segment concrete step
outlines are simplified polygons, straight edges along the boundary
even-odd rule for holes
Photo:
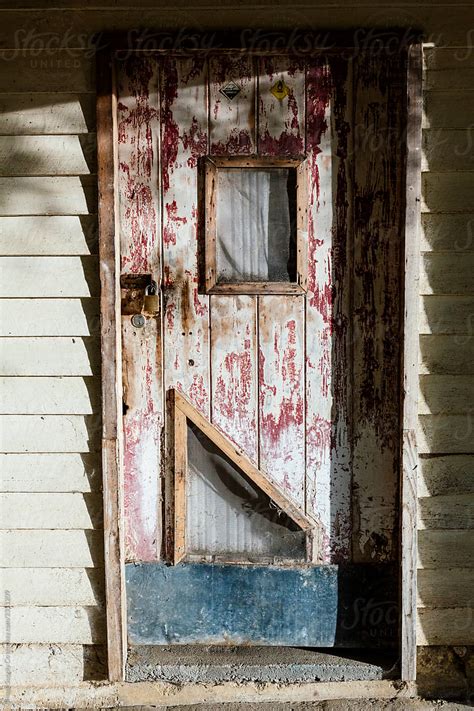
[[[130,648],[127,661],[126,679],[131,682],[146,681],[166,681],[179,684],[192,683],[216,683],[228,681],[252,682],[296,683],[322,681],[367,681],[395,677],[395,655],[387,652],[370,653],[366,652],[357,654],[352,651],[346,654],[290,647],[247,647],[181,646],[136,646]]]

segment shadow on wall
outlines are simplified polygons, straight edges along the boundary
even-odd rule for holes
[[[423,137],[422,225],[420,287],[420,344],[419,439],[420,469],[418,482],[419,504],[418,645],[437,645],[436,650],[425,647],[419,650],[419,686],[426,694],[463,695],[472,701],[473,673],[474,615],[474,570],[472,566],[474,538],[474,282],[472,277],[474,265],[474,144],[472,138],[472,74],[474,63],[473,47],[450,50],[433,47],[425,50],[425,77]]]

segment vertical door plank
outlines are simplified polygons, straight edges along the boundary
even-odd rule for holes
[[[247,155],[255,152],[255,75],[253,59],[249,55],[230,56],[223,55],[209,58],[210,96],[210,153],[216,155]],[[228,97],[221,91],[235,83],[238,93],[232,98]]]
[[[224,433],[239,445],[254,462],[258,462],[258,443],[257,336],[256,297],[234,295],[218,296],[211,296],[211,361],[212,383],[212,422],[221,428]],[[250,56],[220,56],[209,59],[210,101],[210,139],[211,153],[226,156],[255,153],[255,100],[256,96],[254,62]],[[221,92],[232,81],[241,89],[233,99],[226,98]]]
[[[258,462],[257,423],[257,372],[256,301],[255,297],[242,295],[234,296],[216,296],[212,296],[211,358],[212,388],[212,422],[217,426],[245,452],[254,462]]]
[[[146,57],[133,56],[117,63],[118,103],[118,167],[119,222],[121,251],[121,274],[149,273],[159,284],[161,271],[160,236],[159,232],[160,210],[158,164],[159,105],[158,100],[158,72],[155,60]],[[123,315],[122,320],[122,345],[124,392],[124,499],[126,523],[126,559],[131,560],[152,561],[157,559],[160,547],[161,525],[159,498],[160,434],[163,422],[163,404],[161,382],[161,329],[157,318],[150,317],[142,330],[133,328],[130,315]]]
[[[305,497],[305,438],[304,413],[304,298],[299,296],[268,296],[260,298],[259,305],[259,433],[260,467],[274,479],[298,505],[304,509]]]
[[[343,161],[338,160],[344,155],[346,134],[340,114],[343,110],[347,86],[346,70],[340,69],[341,76],[333,77],[331,66],[316,62],[307,71],[307,150],[309,163],[308,276],[308,289],[306,303],[306,422],[307,510],[319,520],[322,527],[323,549],[320,553],[322,560],[335,562],[349,559],[350,553],[351,510],[351,475],[347,423],[349,371],[347,353],[347,313],[347,280],[343,279],[347,228],[345,210],[348,200]],[[336,83],[342,86],[337,95],[335,88]]]
[[[401,161],[393,158],[400,154],[404,79],[400,76],[399,57],[385,56],[383,62],[367,53],[359,55],[355,63],[354,91],[355,103],[355,155],[364,157],[354,163],[354,286],[353,290],[354,336],[354,383],[353,388],[354,456],[354,509],[358,526],[354,533],[354,560],[375,562],[397,559],[397,510],[400,434],[400,294],[401,290],[400,253],[402,223],[401,194]]]
[[[258,148],[259,155],[277,156],[288,155],[300,155],[304,153],[305,145],[305,71],[303,61],[295,58],[263,57],[259,59],[258,74]],[[277,95],[272,94],[272,89]]]
[[[198,293],[198,159],[207,154],[208,146],[207,121],[207,74],[205,58],[170,58],[164,60],[162,76],[162,150],[163,220],[164,305],[164,353],[165,389],[176,388],[183,391],[203,414],[209,417],[209,370],[208,297]]]

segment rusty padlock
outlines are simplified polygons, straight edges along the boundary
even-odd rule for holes
[[[146,314],[154,316],[158,314],[160,310],[160,300],[159,296],[156,282],[152,280],[145,290],[143,310]]]

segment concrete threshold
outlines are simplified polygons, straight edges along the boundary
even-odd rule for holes
[[[385,652],[349,652],[345,653],[289,647],[231,647],[195,645],[177,646],[134,646],[129,649],[126,672],[126,682],[161,681],[178,684],[235,682],[282,683],[369,681],[396,678],[395,654]]]

